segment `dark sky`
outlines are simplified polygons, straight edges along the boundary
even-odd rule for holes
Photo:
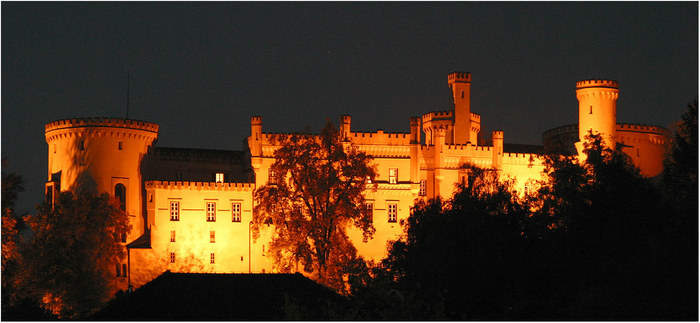
[[[19,211],[31,211],[41,199],[47,171],[47,145],[44,138],[44,124],[57,119],[92,116],[126,117],[127,70],[131,80],[129,117],[160,124],[158,146],[240,150],[249,130],[249,116],[262,115],[264,132],[287,132],[309,127],[318,131],[327,117],[337,123],[340,114],[351,114],[353,131],[409,132],[409,117],[436,110],[447,110],[453,107],[445,76],[452,71],[472,72],[472,111],[482,116],[482,130],[488,138],[493,129],[505,130],[505,142],[539,144],[543,130],[577,122],[576,80],[595,78],[618,79],[621,92],[618,102],[618,122],[651,124],[669,127],[698,95],[698,2],[550,3],[395,2],[387,3],[182,3],[106,3],[2,2],[2,156],[8,157],[9,169],[23,175],[27,191],[20,195]]]

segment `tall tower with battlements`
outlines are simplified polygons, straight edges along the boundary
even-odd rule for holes
[[[130,215],[132,230],[126,238],[131,241],[142,235],[145,229],[145,222],[142,216],[142,179],[140,170],[141,163],[149,148],[158,137],[158,125],[150,122],[119,118],[98,118],[76,118],[55,121],[45,124],[45,136],[48,147],[48,177],[46,186],[47,200],[52,201],[58,192],[72,189],[81,181],[89,181],[99,192],[108,194],[118,199],[123,210]]]
[[[472,140],[470,134],[472,126],[471,123],[472,115],[471,113],[470,98],[471,74],[467,72],[454,72],[448,75],[448,84],[451,88],[455,107],[454,108],[454,131],[453,144],[465,144],[469,142],[476,144],[475,140]]]
[[[616,148],[616,102],[619,95],[618,82],[611,80],[584,80],[576,83],[576,95],[579,102],[579,141],[576,145],[578,153],[582,155],[584,138],[590,132],[601,135],[606,146],[612,149]]]

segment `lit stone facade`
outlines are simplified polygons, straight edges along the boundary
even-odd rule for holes
[[[245,151],[223,151],[152,147],[158,135],[158,126],[153,123],[126,119],[100,118],[68,119],[46,124],[46,138],[49,148],[49,166],[46,198],[52,198],[57,190],[69,190],[82,172],[93,179],[98,189],[122,199],[133,227],[125,242],[128,250],[128,278],[121,270],[119,279],[127,286],[139,287],[166,270],[176,271],[237,273],[246,272],[274,272],[274,266],[265,251],[275,229],[262,227],[260,239],[252,241],[250,231],[255,189],[267,183],[276,145],[271,142],[272,134],[263,132],[262,117],[251,117],[251,131]],[[668,147],[670,132],[657,126],[621,124],[616,123],[616,101],[619,94],[617,82],[608,80],[585,80],[577,83],[577,97],[579,101],[579,123],[548,130],[543,135],[543,146],[506,144],[507,137],[502,130],[491,132],[491,145],[483,145],[480,115],[471,112],[470,99],[471,73],[457,72],[448,75],[448,82],[453,94],[454,108],[447,111],[429,112],[420,117],[411,117],[409,133],[353,132],[351,116],[340,116],[339,128],[345,141],[353,143],[372,157],[378,173],[376,178],[377,190],[365,192],[367,207],[372,209],[375,234],[372,240],[363,243],[361,231],[351,228],[349,235],[361,255],[368,259],[379,261],[386,255],[387,243],[399,237],[416,200],[451,196],[458,182],[465,176],[464,165],[497,169],[514,180],[520,192],[527,191],[532,182],[542,179],[542,153],[546,151],[573,155],[581,152],[580,140],[589,131],[602,134],[607,143],[627,153],[647,177],[661,174],[663,157]]]

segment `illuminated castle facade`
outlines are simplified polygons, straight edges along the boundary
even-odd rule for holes
[[[58,120],[45,125],[45,134],[48,145],[48,180],[46,185],[47,199],[53,201],[56,192],[71,189],[81,175],[88,175],[100,191],[113,195],[129,215],[133,230],[122,239],[128,250],[128,258],[124,264],[115,264],[115,273],[125,289],[129,286],[139,287],[165,271],[246,273],[251,272],[275,272],[274,265],[266,255],[266,249],[274,231],[272,227],[261,228],[261,237],[256,242],[251,239],[250,226],[254,204],[253,191],[275,176],[269,172],[276,146],[270,141],[272,133],[264,133],[262,117],[252,117],[246,151],[228,151],[154,147],[158,134],[158,125],[150,122],[116,118],[85,118]],[[504,131],[493,131],[490,145],[479,144],[481,117],[471,111],[470,98],[471,73],[456,72],[447,75],[454,101],[454,108],[410,118],[410,133],[352,132],[350,116],[341,116],[339,128],[344,139],[353,143],[372,157],[377,169],[376,191],[366,191],[366,207],[372,210],[376,232],[373,239],[363,243],[361,231],[351,228],[349,235],[361,255],[368,259],[381,260],[385,255],[387,242],[398,238],[402,232],[402,226],[416,200],[451,196],[457,183],[466,175],[464,166],[468,164],[495,169],[515,179],[518,190],[527,191],[533,181],[542,179],[542,152],[582,155],[581,139],[589,132],[600,133],[610,147],[618,147],[628,154],[646,176],[652,177],[661,174],[663,157],[668,147],[670,132],[662,127],[616,123],[616,102],[619,92],[617,82],[608,80],[587,80],[576,83],[576,93],[579,103],[579,123],[548,130],[543,135],[543,146],[504,144]]]

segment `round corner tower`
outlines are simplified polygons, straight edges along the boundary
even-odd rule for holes
[[[48,165],[47,200],[51,201],[56,192],[69,190],[74,188],[78,180],[84,178],[93,181],[98,191],[113,196],[119,200],[121,207],[127,214],[132,215],[131,220],[132,230],[128,237],[129,241],[139,237],[144,231],[142,212],[142,185],[140,169],[142,159],[158,136],[158,125],[150,122],[119,118],[101,118],[79,118],[67,119],[50,122],[45,125],[45,136],[48,147]]]
[[[576,83],[576,95],[579,102],[579,143],[577,143],[577,148],[580,154],[586,137],[590,132],[601,135],[604,143],[609,149],[615,149],[616,145],[615,137],[616,135],[616,102],[619,95],[618,82],[613,80],[602,80],[584,80]]]

